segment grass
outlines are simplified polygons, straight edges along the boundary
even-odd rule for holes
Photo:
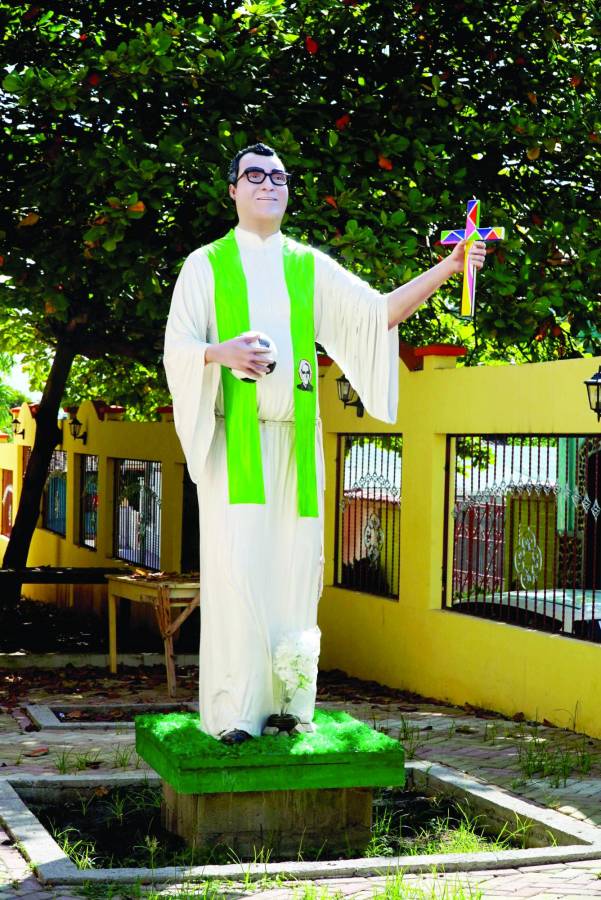
[[[76,754],[73,761],[73,764],[75,771],[82,771],[89,768],[97,767],[99,763],[99,751],[87,751],[87,752]]]
[[[512,831],[505,825],[496,839],[485,836],[479,822],[480,816],[471,817],[467,811],[459,808],[460,817],[459,821],[453,819],[450,813],[436,819],[426,828],[420,829],[412,835],[410,829],[404,829],[402,816],[395,825],[392,813],[387,810],[375,820],[372,830],[372,836],[365,853],[366,857],[383,856],[413,856],[440,853],[481,853],[485,851],[493,851],[506,850],[515,845],[515,840],[522,831]]]
[[[487,835],[482,825],[482,816],[472,816],[469,811],[458,805],[456,813],[447,812],[416,831],[406,826],[403,815],[395,818],[390,810],[384,810],[374,821],[371,838],[364,854],[365,857],[430,855],[446,853],[458,853],[498,852],[516,847],[525,848],[527,844],[527,836],[533,826],[517,818],[513,826],[505,824],[496,838]],[[550,843],[554,842],[550,836]]]
[[[157,836],[151,836],[147,834],[144,839],[144,843],[141,845],[136,845],[133,849],[139,849],[148,854],[148,858],[147,863],[148,867],[152,869],[156,868],[156,861],[160,848],[159,842]]]
[[[498,722],[487,722],[485,725],[484,734],[483,738],[484,742],[490,742],[492,746],[496,746],[496,740],[498,736]]]
[[[53,757],[54,762],[59,774],[67,774],[71,772],[85,771],[90,768],[96,768],[100,767],[99,751],[88,751],[76,754],[70,749],[63,749]]]
[[[107,800],[107,806],[109,811],[120,826],[124,823],[126,807],[126,800],[119,791],[115,791],[111,798]]]
[[[71,757],[71,750],[63,750],[54,756],[54,762],[59,773],[60,774],[67,774],[72,766]]]
[[[267,842],[242,860],[230,846],[221,843],[211,847],[187,847],[183,840],[164,831],[160,824],[161,791],[146,781],[143,785],[110,790],[100,787],[89,793],[80,791],[77,798],[57,807],[44,806],[33,810],[51,831],[57,842],[78,868],[126,866],[148,868],[253,862],[263,864],[289,858],[302,862],[328,859],[327,842],[307,844],[300,838],[298,847],[292,856],[284,857]],[[433,801],[416,792],[391,791],[387,789],[378,797],[370,841],[363,853],[349,846],[346,852],[336,854],[336,858],[368,857],[448,853],[467,853],[504,850],[511,846],[526,846],[527,827],[518,822],[510,828],[505,827],[497,837],[487,837],[480,817],[471,815],[451,799],[442,797]]]
[[[162,888],[150,887],[136,882],[132,884],[113,883],[103,884],[89,882],[79,887],[72,888],[71,892],[88,900],[163,900],[167,898],[175,900],[214,900],[227,894],[228,883],[214,880],[200,883],[192,883],[176,887],[166,885]],[[270,887],[277,886],[271,883]]]
[[[87,869],[91,869],[95,867],[96,858],[95,854],[96,848],[94,843],[77,837],[77,829],[73,827],[68,827],[60,831],[54,830],[52,833],[55,840],[63,851],[76,866],[80,870]]]
[[[531,779],[537,777],[548,778],[552,787],[566,786],[568,778],[576,774],[581,776],[589,773],[592,766],[592,756],[586,748],[586,739],[584,735],[579,745],[573,750],[567,747],[557,746],[551,747],[546,740],[538,735],[538,728],[534,725],[518,747],[518,764],[524,780]]]
[[[421,745],[422,741],[420,733],[419,727],[407,718],[401,715],[400,720],[398,740],[404,748],[407,759],[414,759],[417,751]]]
[[[402,871],[387,878],[382,890],[376,889],[372,895],[371,900],[481,900],[483,894],[481,890],[468,885],[464,885],[456,880],[423,888],[416,884],[408,884]]]
[[[129,767],[134,757],[134,755],[137,756],[135,748],[128,746],[117,747],[114,752],[112,763],[112,768],[119,769],[125,769]],[[139,768],[139,758],[138,756],[135,768]]]
[[[241,897],[276,888],[289,887],[291,900],[343,900],[344,895],[341,890],[326,885],[309,882],[293,885],[277,877],[260,879],[256,881],[233,882],[226,880],[215,880],[175,886],[165,885],[162,889],[137,883],[129,885],[88,883],[74,889],[74,893],[88,900],[165,900],[216,900],[221,897]],[[483,895],[480,889],[461,883],[456,879],[421,888],[418,883],[409,882],[404,872],[398,871],[386,878],[384,884],[374,885],[371,896],[362,891],[362,896],[371,900],[482,900]]]

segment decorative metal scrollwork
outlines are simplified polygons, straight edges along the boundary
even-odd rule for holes
[[[370,473],[363,475],[351,486],[350,490],[355,490],[373,487],[377,487],[387,491],[394,497],[398,496],[401,493],[398,487],[383,476],[376,473]]]
[[[363,542],[366,550],[366,554],[371,564],[374,565],[378,562],[380,554],[384,541],[384,532],[381,526],[381,521],[379,517],[375,512],[371,512],[368,517],[363,533]]]
[[[519,524],[517,547],[514,557],[514,563],[515,569],[520,578],[520,582],[523,588],[527,590],[534,586],[542,568],[542,552],[536,541],[536,535],[531,526]]]

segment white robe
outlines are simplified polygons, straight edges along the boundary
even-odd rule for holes
[[[218,342],[214,302],[214,283],[211,265],[202,246],[187,257],[177,279],[166,329],[164,362],[174,407],[174,420],[192,479],[197,484],[200,515],[201,636],[199,662],[199,692],[201,727],[212,736],[237,728],[259,736],[268,715],[280,711],[280,686],[272,671],[272,654],[282,635],[315,627],[322,585],[323,561],[323,505],[324,471],[320,424],[316,436],[319,518],[300,518],[297,511],[297,478],[294,445],[294,383],[288,295],[285,283],[280,232],[264,240],[238,226],[235,233],[247,282],[251,329],[265,332],[275,341],[279,355],[275,372],[258,380],[257,395],[266,504],[229,504],[220,365],[204,361],[206,346]],[[388,306],[383,296],[321,252],[315,251],[314,315],[316,340],[341,367],[371,415],[391,424],[396,420],[398,385],[398,329],[388,330]],[[315,703],[315,685],[297,692],[288,710],[305,722],[312,721]],[[318,372],[312,378],[317,390]]]

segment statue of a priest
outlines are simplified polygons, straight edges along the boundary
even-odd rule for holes
[[[175,424],[193,481],[197,484],[200,514],[201,629],[199,679],[201,728],[229,744],[260,735],[268,717],[281,709],[281,689],[272,669],[275,648],[284,636],[316,628],[318,603],[322,588],[324,471],[319,413],[316,341],[338,363],[372,416],[390,424],[396,421],[398,382],[398,323],[407,318],[452,274],[463,272],[464,243],[458,244],[447,258],[413,280],[384,296],[325,254],[286,237],[279,229],[287,207],[289,175],[275,151],[261,143],[239,151],[229,167],[229,193],[237,208],[238,226],[214,243],[196,249],[185,260],[175,286],[166,330],[164,363],[173,400]],[[313,683],[297,691],[288,710],[303,723],[312,722],[317,686]],[[469,250],[473,265],[482,268],[486,245],[476,241]],[[256,332],[267,334],[279,352],[274,369],[272,350],[253,337]]]

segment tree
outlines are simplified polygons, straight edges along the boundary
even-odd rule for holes
[[[10,409],[21,405],[26,399],[22,392],[15,389],[4,381],[1,377],[8,374],[12,368],[12,359],[8,354],[0,352],[0,432],[7,434],[12,434],[12,417]]]
[[[88,396],[99,378],[117,401],[124,391],[143,401],[144,387],[165,389],[160,360],[163,328],[174,278],[186,253],[221,234],[235,219],[225,184],[226,162],[237,149],[260,138],[275,145],[297,179],[286,230],[331,252],[385,292],[436,259],[439,229],[461,224],[467,197],[482,197],[486,220],[508,227],[508,241],[493,250],[487,274],[479,283],[476,331],[456,320],[458,284],[443,290],[400,330],[404,339],[418,342],[459,338],[468,345],[471,360],[538,359],[596,351],[601,338],[598,308],[600,225],[595,210],[599,191],[598,29],[593,1],[552,3],[417,2],[410,8],[395,1],[325,0],[320,4],[279,0],[125,4],[48,0],[37,5],[0,3],[3,83],[1,149],[9,163],[0,218],[1,297],[0,332],[6,349],[24,351],[34,374],[49,370],[37,416],[37,434],[5,564],[24,565],[48,465],[56,438],[56,414],[64,397]],[[89,386],[67,381],[74,365],[79,378],[89,377]]]

